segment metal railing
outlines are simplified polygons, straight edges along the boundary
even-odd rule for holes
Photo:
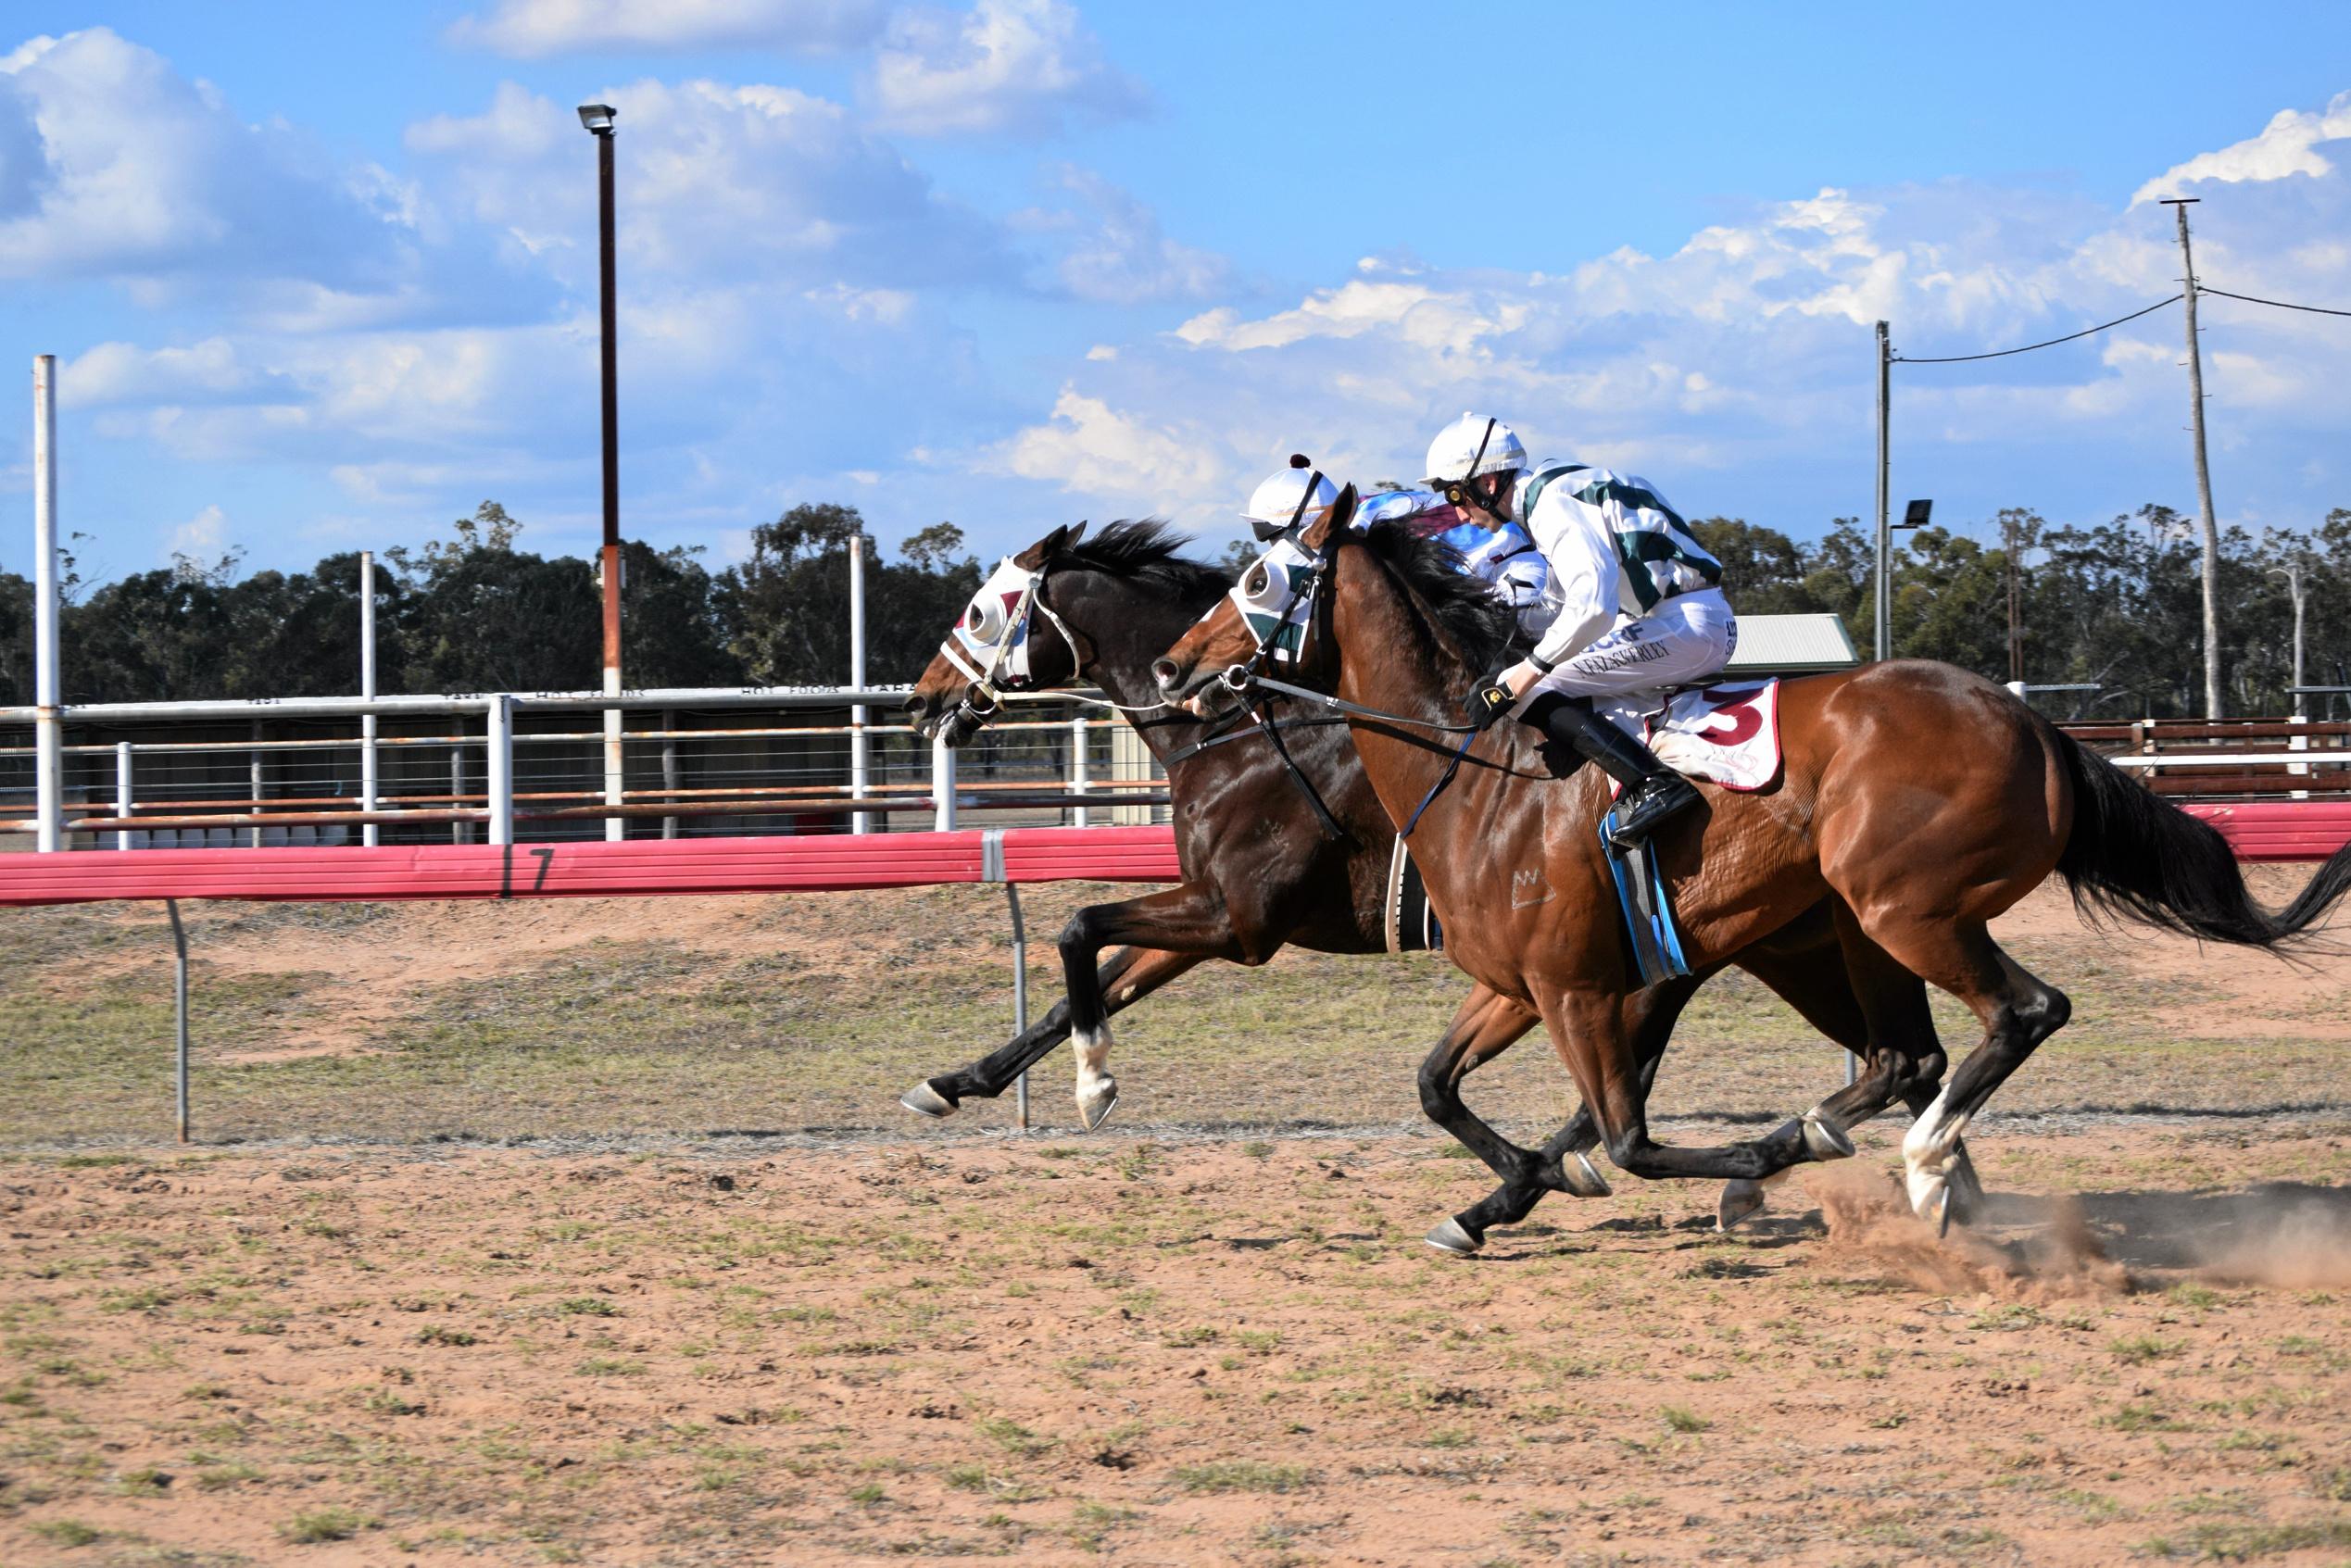
[[[421,841],[444,834],[456,842],[603,836],[613,822],[626,834],[877,832],[912,827],[949,830],[974,815],[986,825],[1131,823],[1164,820],[1164,777],[1127,726],[1063,695],[1013,696],[1019,708],[957,752],[924,740],[906,723],[859,722],[863,714],[899,709],[906,688],[694,688],[622,693],[622,787],[614,798],[604,764],[609,731],[578,723],[576,716],[613,709],[605,693],[542,693],[90,705],[64,710],[53,830],[61,847],[135,848]],[[40,834],[33,709],[0,708],[0,834]]]

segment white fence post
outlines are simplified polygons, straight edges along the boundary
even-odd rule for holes
[[[514,841],[512,698],[501,693],[488,698],[486,734],[488,809],[488,842],[494,846],[510,846]]]
[[[128,821],[133,810],[133,766],[132,742],[118,742],[116,752],[116,816]],[[117,832],[116,846],[120,851],[132,848],[132,830],[126,827]]]
[[[865,536],[855,533],[849,539],[849,683],[852,690],[863,691],[866,682],[866,636],[864,553]],[[850,708],[850,792],[853,799],[864,799],[869,792],[869,738],[865,731],[869,717],[867,707],[856,704]],[[861,811],[852,814],[852,834],[863,834],[872,832],[873,814]]]
[[[360,658],[360,696],[371,701],[377,695],[374,558],[371,551],[361,551],[359,558]],[[361,806],[364,812],[372,814],[379,809],[378,717],[371,711],[361,716]],[[374,848],[380,845],[379,824],[370,820],[362,828],[362,846]]]
[[[955,831],[957,824],[955,795],[956,766],[954,750],[948,745],[943,732],[932,741],[931,789],[935,807],[934,830],[940,832]]]
[[[64,848],[62,785],[62,731],[58,642],[59,598],[57,538],[56,357],[43,354],[33,360],[34,432],[33,436],[35,561],[36,848],[44,853]]]
[[[1071,721],[1071,755],[1070,784],[1073,794],[1084,795],[1089,787],[1088,721],[1082,712]],[[1081,804],[1074,809],[1073,821],[1075,826],[1082,828],[1090,826],[1090,809]]]

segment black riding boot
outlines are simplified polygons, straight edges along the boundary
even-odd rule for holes
[[[1522,720],[1596,764],[1624,787],[1616,807],[1618,827],[1610,836],[1611,847],[1622,852],[1644,843],[1660,822],[1699,802],[1699,794],[1687,779],[1666,767],[1642,744],[1614,723],[1594,714],[1587,702],[1546,693],[1529,706]]]

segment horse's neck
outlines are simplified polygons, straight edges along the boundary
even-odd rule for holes
[[[1460,703],[1477,676],[1443,645],[1421,610],[1382,567],[1361,561],[1356,593],[1342,590],[1332,610],[1334,638],[1340,651],[1336,695],[1348,701],[1438,726],[1462,723]],[[1439,796],[1431,798],[1465,737],[1434,729],[1416,736],[1385,722],[1358,721],[1350,726],[1372,788],[1400,829],[1427,802],[1422,831],[1433,839],[1465,796],[1480,794],[1495,780],[1487,767],[1465,764]],[[1462,856],[1414,854],[1425,882],[1441,903],[1455,876],[1482,874]],[[1472,750],[1485,763],[1513,760],[1517,744],[1505,726],[1476,738]],[[1426,849],[1428,841],[1418,836],[1413,842]]]
[[[1155,707],[1161,698],[1150,666],[1209,608],[1171,602],[1125,580],[1101,578],[1107,588],[1084,607],[1081,619],[1061,610],[1069,624],[1092,645],[1093,658],[1080,674],[1100,686],[1113,702],[1127,708]],[[1164,755],[1188,737],[1195,725],[1187,721],[1145,723],[1136,726],[1146,746],[1163,760]],[[1169,716],[1183,718],[1178,710],[1169,710]]]

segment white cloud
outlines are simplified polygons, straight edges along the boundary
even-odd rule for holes
[[[530,59],[596,50],[682,50],[741,46],[803,52],[823,52],[857,47],[874,40],[886,18],[883,0],[498,0],[484,17],[464,16],[448,30],[449,42]]]
[[[885,128],[917,135],[998,134],[1041,136],[1058,131],[1066,119],[1107,121],[1139,114],[1148,101],[1142,84],[1109,64],[1073,7],[1060,0],[982,0],[960,17],[931,9],[910,11],[897,19],[865,81],[865,91]]]
[[[158,56],[99,27],[55,39],[38,38],[0,60],[0,278],[140,279],[153,284],[200,278],[239,286],[294,277],[342,289],[378,289],[398,280],[409,260],[408,216],[377,170],[339,169],[307,138],[282,124],[248,125],[237,119],[210,84],[182,79]]]
[[[168,554],[173,557],[184,557],[201,564],[208,564],[221,558],[228,549],[225,513],[218,504],[207,506],[193,518],[180,525],[171,535]]]
[[[1164,300],[1194,300],[1209,296],[1230,282],[1231,269],[1222,256],[1178,243],[1164,234],[1154,212],[1130,194],[1088,170],[1064,167],[1059,182],[1085,204],[1091,215],[1058,262],[1058,278],[1073,295],[1090,302],[1128,305]]]
[[[1193,424],[1155,424],[1113,411],[1106,403],[1064,388],[1056,401],[1050,422],[1025,429],[984,456],[983,464],[996,471],[1052,483],[1064,491],[1129,499],[1138,512],[1185,502],[1212,492],[1228,477],[1214,449],[1218,444],[1207,432]]]
[[[2133,206],[2181,194],[2187,185],[2206,181],[2224,182],[2272,182],[2298,174],[2316,178],[2330,174],[2335,167],[2317,150],[2320,144],[2351,137],[2351,92],[2336,95],[2321,114],[2291,109],[2279,112],[2258,135],[2220,149],[2198,155],[2143,185],[2132,196]]]
[[[1010,282],[1018,272],[995,225],[936,193],[931,180],[888,145],[863,132],[840,105],[791,89],[695,80],[673,84],[647,79],[602,94],[618,109],[622,169],[617,203],[618,237],[627,274],[711,282],[751,277],[819,288],[849,277],[860,286]],[[593,287],[595,213],[585,137],[572,110],[509,82],[478,117],[434,117],[409,128],[408,142],[478,222],[507,238],[512,252],[581,285]]]

